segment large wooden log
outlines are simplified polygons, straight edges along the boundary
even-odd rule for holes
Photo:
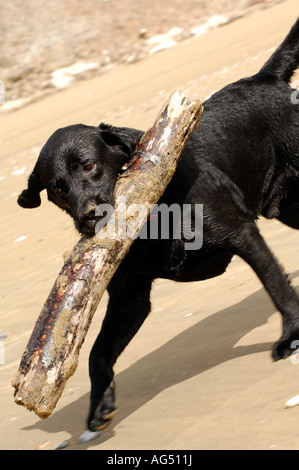
[[[40,418],[46,418],[51,414],[61,395],[67,380],[74,372],[78,364],[79,352],[98,304],[110,280],[129,249],[141,226],[146,220],[152,204],[156,204],[173,176],[179,157],[190,134],[198,122],[202,111],[202,104],[198,101],[191,101],[184,93],[176,92],[172,94],[151,128],[142,137],[129,163],[115,185],[115,212],[106,225],[96,236],[90,239],[82,237],[68,257],[46,301],[34,328],[22,358],[18,372],[12,384],[15,389],[15,402],[33,410]],[[127,208],[134,204],[142,204],[146,209],[142,219],[138,213],[134,216],[131,211],[126,211],[126,219],[122,221],[124,198]],[[126,230],[130,226],[129,237]]]

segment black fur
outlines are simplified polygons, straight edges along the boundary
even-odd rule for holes
[[[235,253],[243,258],[257,274],[283,318],[283,334],[273,347],[273,359],[277,360],[293,353],[292,341],[299,338],[299,298],[259,232],[256,223],[257,217],[275,218],[299,230],[299,105],[292,103],[289,82],[299,63],[299,19],[282,44],[257,74],[226,86],[204,103],[204,111],[199,125],[188,140],[173,178],[160,201],[169,204],[203,204],[203,246],[197,250],[186,250],[183,235],[180,239],[136,240],[108,286],[109,302],[102,328],[90,354],[91,401],[88,425],[91,430],[99,429],[107,424],[115,408],[114,401],[113,366],[117,358],[138,330],[150,311],[150,294],[152,282],[155,278],[165,278],[183,282],[206,279],[223,273]],[[97,128],[79,124],[57,130],[50,138],[42,150],[28,183],[28,187],[20,196],[18,202],[22,207],[37,207],[40,203],[39,192],[46,187],[49,199],[71,215],[78,230],[88,236],[94,235],[96,221],[95,208],[102,203],[112,203],[114,185],[123,165],[127,162],[142,132],[135,129],[123,128],[102,124]]]

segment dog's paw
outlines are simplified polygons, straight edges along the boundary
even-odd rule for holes
[[[90,431],[98,431],[104,429],[110,422],[116,413],[117,409],[115,402],[115,383],[112,381],[105,391],[99,403],[94,412],[90,416],[88,420],[88,427]]]
[[[272,351],[272,357],[274,361],[279,361],[277,360],[283,359],[293,354],[297,354],[299,352],[298,347],[299,349],[299,330],[294,333],[287,335],[284,334],[274,345]]]

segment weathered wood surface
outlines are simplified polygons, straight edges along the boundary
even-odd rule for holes
[[[82,237],[69,255],[46,301],[34,328],[20,363],[19,371],[12,384],[15,389],[15,402],[24,406],[33,411],[42,418],[49,417],[61,395],[67,380],[75,371],[78,363],[79,352],[98,304],[108,284],[117,268],[127,253],[142,224],[146,221],[151,205],[157,203],[171,179],[175,170],[179,157],[190,134],[199,121],[203,105],[198,101],[191,101],[184,93],[176,92],[172,94],[151,128],[144,134],[122,176],[118,179],[115,189],[115,214],[97,236],[90,239]],[[134,215],[129,210],[124,219],[115,227],[116,214],[123,214],[121,207],[125,200],[127,208],[133,204],[142,204],[146,209],[143,220],[134,224]],[[130,237],[125,233],[130,225]]]

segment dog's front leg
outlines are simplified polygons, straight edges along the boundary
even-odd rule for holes
[[[123,278],[118,288],[118,283],[113,282],[113,287],[110,291],[110,297],[106,314],[99,334],[90,353],[89,364],[89,370],[91,382],[90,410],[88,420],[88,428],[92,431],[98,430],[104,428],[111,420],[116,410],[115,399],[115,385],[113,379],[113,366],[118,357],[136,333],[146,318],[150,310],[150,300],[151,280],[141,278],[135,279],[128,277]]]
[[[248,222],[243,225],[242,229],[234,239],[233,244],[235,253],[240,256],[253,268],[271,297],[274,303],[283,316],[283,332],[281,337],[274,345],[272,353],[273,359],[278,360],[286,357],[292,354],[296,348],[295,341],[299,341],[299,299],[294,289],[290,284],[289,280],[260,234],[254,222]]]

